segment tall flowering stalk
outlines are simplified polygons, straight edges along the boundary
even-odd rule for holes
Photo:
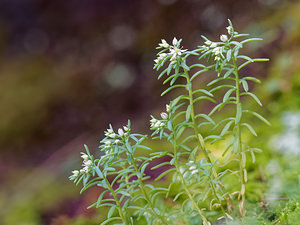
[[[251,155],[253,163],[255,162],[255,152],[260,152],[260,149],[248,145],[243,138],[245,133],[251,133],[256,136],[255,130],[247,121],[247,114],[252,115],[269,125],[266,119],[256,112],[248,110],[240,97],[249,96],[261,106],[261,102],[254,93],[249,90],[248,81],[260,83],[257,78],[241,75],[241,69],[250,63],[254,62],[267,61],[267,59],[253,59],[247,56],[239,54],[241,48],[248,42],[262,40],[258,38],[242,39],[249,35],[236,33],[230,21],[226,34],[220,35],[220,41],[216,42],[209,40],[203,36],[204,44],[191,51],[181,47],[182,39],[173,38],[171,45],[164,38],[158,45],[159,52],[155,61],[154,69],[161,70],[158,79],[164,78],[163,84],[168,85],[162,96],[171,92],[177,95],[158,116],[151,116],[150,123],[151,137],[160,141],[166,140],[170,146],[163,151],[153,152],[142,143],[148,136],[132,133],[130,123],[114,132],[112,125],[104,132],[105,138],[100,141],[100,151],[104,154],[96,160],[86,146],[86,153],[82,153],[83,164],[81,169],[75,170],[70,178],[78,185],[81,181],[83,185],[82,192],[95,184],[106,190],[100,194],[97,200],[91,207],[109,207],[107,218],[102,224],[112,223],[129,225],[136,224],[141,220],[151,225],[162,224],[196,224],[210,225],[215,219],[234,220],[241,222],[238,218],[246,216],[247,170],[246,163],[247,155]],[[154,170],[168,166],[155,180],[159,180],[166,175],[170,175],[169,183],[166,188],[149,183],[149,176],[145,173],[146,168]],[[217,75],[207,84],[208,88],[196,88],[195,81],[198,77],[210,71],[216,71]],[[231,193],[226,190],[237,188],[222,184],[224,179],[228,179],[231,174],[238,175],[240,186],[237,191]],[[223,118],[217,122],[213,115],[218,111],[222,111],[225,105],[233,106],[234,110],[233,116]],[[222,157],[216,157],[208,146],[218,141],[225,141],[226,146],[223,150]],[[216,104],[214,108],[207,114],[203,112],[201,103],[206,101]],[[206,59],[205,63],[187,64],[188,57],[197,57],[201,62]],[[219,99],[214,97],[215,92],[226,89],[221,102],[217,103]],[[225,167],[231,160],[236,160],[239,164],[238,169]],[[152,160],[169,156],[170,160],[153,165]],[[142,150],[151,152],[145,156],[135,153]],[[167,200],[172,200],[174,205],[164,204]],[[218,216],[211,216],[212,211]],[[105,193],[110,193],[108,198]]]

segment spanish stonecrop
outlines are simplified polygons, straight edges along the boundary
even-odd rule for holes
[[[164,68],[157,79],[165,78],[163,84],[169,83],[169,87],[163,92],[162,96],[172,91],[177,97],[166,105],[166,109],[156,118],[151,115],[150,126],[152,140],[169,142],[167,150],[152,153],[150,149],[142,144],[147,135],[132,134],[130,122],[122,128],[115,132],[111,126],[105,133],[105,138],[101,141],[100,149],[103,153],[101,157],[96,159],[90,153],[86,145],[86,153],[82,153],[83,163],[83,169],[75,170],[70,178],[77,184],[84,183],[81,192],[95,185],[102,187],[104,190],[90,207],[108,207],[107,219],[101,224],[201,224],[207,225],[216,220],[241,222],[246,214],[247,172],[246,166],[247,156],[251,155],[253,163],[255,162],[255,153],[262,150],[249,145],[244,138],[249,132],[256,136],[255,130],[247,121],[247,115],[252,115],[269,125],[266,119],[256,112],[247,109],[242,100],[242,96],[250,97],[261,106],[261,102],[254,93],[250,92],[248,85],[248,81],[260,83],[257,78],[240,75],[240,70],[251,62],[266,61],[268,59],[253,59],[247,56],[239,54],[241,48],[248,42],[262,40],[258,38],[242,39],[249,35],[236,33],[230,21],[226,33],[220,36],[220,42],[213,42],[203,36],[204,44],[191,51],[180,48],[182,40],[173,39],[172,45],[163,39],[158,48],[160,50],[153,69],[159,70]],[[163,187],[156,185],[145,172],[146,168],[154,171],[159,168],[164,171],[154,180],[158,180],[169,174],[169,184]],[[196,78],[205,73],[212,74],[213,70],[217,73],[212,81],[207,84],[208,89],[196,88]],[[234,109],[234,114],[228,117],[223,113],[212,117],[218,111],[222,111],[226,105],[226,115],[232,104]],[[208,114],[202,108],[205,100],[215,105]],[[223,149],[215,151],[209,149],[219,141],[223,141]],[[201,61],[206,60],[205,64],[199,63],[189,65],[187,59],[194,57]],[[237,178],[240,187],[229,185],[226,181]],[[170,160],[154,164],[154,160],[162,158],[169,155]],[[219,104],[219,98],[214,97],[215,91],[220,94],[220,90],[225,90]],[[166,199],[172,199],[173,205],[168,204]],[[239,165],[231,164],[233,160]]]

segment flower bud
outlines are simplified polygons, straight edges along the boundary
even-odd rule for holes
[[[191,174],[195,174],[199,171],[198,170],[195,170],[191,171]]]
[[[73,170],[72,172],[74,177],[77,177],[78,176],[80,172],[77,170]]]
[[[83,158],[84,161],[88,160],[88,155],[84,153],[82,153],[81,158]]]
[[[86,161],[84,163],[85,166],[91,166],[92,165],[92,161],[90,160]]]
[[[220,39],[222,42],[226,42],[228,39],[227,35],[223,34],[221,36],[220,34]]]
[[[170,110],[170,107],[167,103],[166,105],[166,110],[169,114]]]
[[[204,42],[206,45],[210,46],[212,43],[210,40],[208,40]]]
[[[119,128],[118,130],[118,134],[121,136],[125,135],[124,134],[124,133],[123,129]]]
[[[213,42],[210,46],[211,48],[215,48],[217,45],[217,44]]]
[[[164,112],[163,111],[160,115],[163,120],[164,118],[164,120],[168,119],[168,114]]]
[[[233,34],[232,33],[232,28],[233,27],[229,26],[225,28],[227,29],[229,35]]]
[[[160,40],[163,42],[159,44],[160,47],[167,48],[169,47],[169,45],[166,41],[165,39]]]
[[[110,134],[109,133],[108,137],[113,138],[117,137],[116,136],[116,134],[114,133]]]
[[[188,169],[191,170],[195,170],[196,168],[196,166],[192,166]]]
[[[175,47],[178,43],[178,40],[174,37],[172,43]]]

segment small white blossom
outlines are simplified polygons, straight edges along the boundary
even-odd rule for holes
[[[160,127],[164,127],[165,125],[165,123],[160,123]]]
[[[128,131],[128,127],[127,126],[123,126],[124,131]]]
[[[154,124],[154,126],[152,127],[156,128],[160,127],[161,123],[159,120]]]
[[[108,137],[113,138],[117,137],[116,136],[116,134],[114,133],[110,134],[109,133]]]
[[[210,46],[210,48],[214,48],[218,46],[217,45],[214,41]]]
[[[196,166],[192,166],[188,169],[191,170],[195,170],[196,168]]]
[[[221,54],[222,50],[222,47],[217,47],[213,49],[212,52],[216,55],[217,55]]]
[[[165,39],[161,39],[162,43],[159,43],[159,46],[164,48],[168,48],[170,46],[166,41]]]
[[[177,63],[176,62],[177,56],[181,56],[183,52],[187,51],[186,49],[184,50],[180,49],[179,46],[176,46],[179,44],[178,40],[174,37],[173,41],[172,42],[173,46],[170,47],[168,55],[171,55],[170,62],[171,60],[171,64]]]
[[[84,174],[86,171],[84,168],[82,169],[80,169],[80,174]]]
[[[174,37],[172,42],[173,46],[176,46],[178,43],[178,39],[177,41],[176,37]]]
[[[117,138],[114,143],[117,144],[120,142],[119,138],[118,140]]]
[[[109,152],[110,151],[105,151],[105,154],[108,154]]]
[[[119,128],[118,130],[118,134],[121,136],[124,136],[124,132],[123,129]]]
[[[166,110],[169,114],[170,110],[170,107],[167,103],[166,105]]]
[[[210,40],[208,40],[204,42],[206,45],[210,46],[212,43]]]
[[[231,35],[233,30],[232,31],[232,27],[230,26],[226,27],[227,30],[229,35]]]
[[[81,159],[82,157],[84,161],[88,160],[88,158],[89,158],[87,154],[83,153],[82,152]]]
[[[217,56],[213,59],[216,61],[220,61],[222,59],[218,56]]]
[[[80,172],[77,170],[73,170],[72,172],[74,177],[76,178],[76,176],[77,178]]]
[[[202,48],[204,48],[204,51],[208,51],[209,49],[209,47],[205,45],[203,45]]]
[[[222,42],[226,42],[228,39],[227,35],[223,34],[221,36],[220,34],[220,39]]]
[[[199,171],[198,170],[195,170],[191,171],[191,174],[195,174]]]
[[[108,146],[111,144],[111,141],[105,141],[104,144]]]
[[[155,124],[157,120],[154,118],[153,117],[150,121],[151,124]]]
[[[87,166],[91,166],[92,165],[92,161],[90,160],[88,160],[84,162],[84,165]]]
[[[166,56],[167,58],[167,54],[166,53],[162,53],[158,55],[157,59],[154,60],[155,63],[158,64],[162,61],[163,61]]]
[[[193,164],[195,162],[193,161],[189,161],[190,164]]]
[[[163,111],[160,115],[163,120],[164,118],[164,120],[168,119],[168,114],[164,112]]]

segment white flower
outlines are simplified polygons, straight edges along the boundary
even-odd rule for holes
[[[176,37],[174,37],[172,42],[173,46],[176,46],[178,43],[178,39],[177,41]]]
[[[152,127],[156,128],[160,127],[161,123],[159,120],[154,124],[154,126]]]
[[[165,123],[160,123],[160,127],[164,127],[165,125]]]
[[[228,39],[227,35],[223,34],[221,36],[220,34],[220,39],[222,42],[226,42]]]
[[[206,45],[210,46],[212,43],[210,40],[208,40],[204,42]]]
[[[78,177],[78,176],[80,172],[77,170],[73,170],[72,172],[74,177]]]
[[[216,55],[217,55],[221,54],[222,50],[222,47],[217,47],[213,49],[212,52]]]
[[[88,158],[89,158],[87,154],[83,153],[82,152],[81,159],[82,157],[84,161],[88,160]]]
[[[209,49],[209,47],[205,45],[203,45],[202,48],[204,48],[204,51],[208,51]]]
[[[169,114],[170,110],[170,107],[167,103],[166,105],[166,110]]]
[[[198,171],[199,170],[195,170],[191,171],[192,174],[196,174]]]
[[[123,126],[124,131],[128,131],[128,127],[127,126]]]
[[[112,141],[105,141],[104,143],[105,145],[110,146],[111,142]]]
[[[163,111],[160,115],[163,120],[164,118],[164,120],[168,119],[168,114],[164,112]]]
[[[192,166],[188,169],[191,170],[195,170],[196,168],[196,166]]]
[[[195,162],[193,161],[189,161],[190,164],[193,164]]]
[[[213,59],[216,61],[220,61],[222,59],[218,56],[217,56]]]
[[[124,134],[124,133],[123,129],[119,128],[118,130],[118,134],[121,136],[125,135]]]
[[[114,133],[110,134],[109,133],[108,137],[113,138],[117,137],[116,136],[116,134]]]
[[[217,45],[214,41],[210,46],[210,48],[215,48]]]
[[[226,27],[227,30],[229,35],[231,35],[233,30],[232,31],[232,27],[230,26]]]
[[[112,129],[106,129],[108,130],[104,132],[105,136],[109,137],[114,138],[115,133],[114,133]]]
[[[159,46],[164,48],[168,48],[169,46],[169,45],[166,41],[165,39],[161,39],[162,43],[159,43]]]
[[[110,129],[107,129],[108,134],[109,133],[113,133],[113,130],[109,128]]]
[[[158,55],[157,59],[156,59],[153,61],[157,64],[161,62],[161,60],[162,62],[164,58],[168,56],[167,55],[166,53],[162,53]]]
[[[90,160],[86,161],[84,163],[85,166],[91,166],[92,165],[92,161]]]
[[[117,138],[114,143],[117,144],[120,142],[119,138],[118,140]]]
[[[153,124],[155,124],[157,120],[158,119],[153,118],[149,121]]]

